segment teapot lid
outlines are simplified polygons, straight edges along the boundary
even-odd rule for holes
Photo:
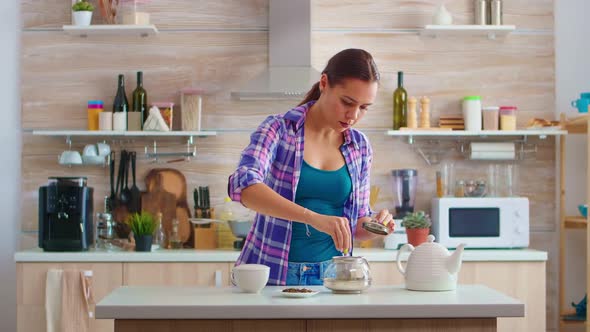
[[[427,252],[432,253],[436,252],[443,253],[448,255],[448,251],[447,248],[440,244],[436,242],[434,242],[436,236],[432,235],[428,235],[426,241],[415,248],[416,252]]]

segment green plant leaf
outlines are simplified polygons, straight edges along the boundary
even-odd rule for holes
[[[86,1],[87,0],[83,0],[77,2],[72,5],[72,10],[76,12],[79,11],[94,11],[94,6]]]
[[[127,222],[134,234],[139,236],[142,235],[152,235],[156,227],[156,222],[154,216],[148,212],[144,211],[140,213],[136,213],[129,215]]]

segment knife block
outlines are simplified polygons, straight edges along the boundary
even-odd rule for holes
[[[194,249],[217,249],[217,226],[215,222],[211,222],[210,224],[206,225],[193,224],[194,236]],[[196,209],[195,212],[195,218],[201,218],[202,214],[200,210]],[[211,208],[211,218],[214,219],[214,212]]]
[[[208,228],[203,228],[203,225],[194,225],[194,249],[217,249],[216,232],[216,223],[211,223]]]

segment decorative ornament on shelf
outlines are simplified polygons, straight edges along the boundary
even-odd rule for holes
[[[91,23],[92,16],[94,8],[93,4],[88,3],[87,0],[79,0],[72,5],[72,21],[73,25],[80,26],[89,26]]]
[[[166,123],[158,107],[154,106],[149,110],[149,115],[144,124],[143,129],[145,131],[169,131],[171,130]]]
[[[433,24],[438,25],[452,25],[453,21],[452,15],[451,14],[446,8],[443,2],[437,8],[434,14],[433,19]]]

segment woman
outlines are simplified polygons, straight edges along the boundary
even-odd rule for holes
[[[321,74],[320,81],[313,86],[299,106],[281,115],[269,116],[251,136],[251,141],[242,153],[238,169],[229,177],[228,192],[232,199],[257,212],[255,221],[236,264],[249,263],[263,264],[270,267],[269,285],[321,285],[323,272],[333,257],[352,251],[353,240],[366,240],[376,236],[362,228],[362,223],[372,219],[369,205],[372,150],[367,138],[352,127],[360,121],[374,101],[378,90],[379,74],[371,54],[361,49],[347,49],[333,56]],[[374,219],[393,228],[392,215],[384,208]]]

